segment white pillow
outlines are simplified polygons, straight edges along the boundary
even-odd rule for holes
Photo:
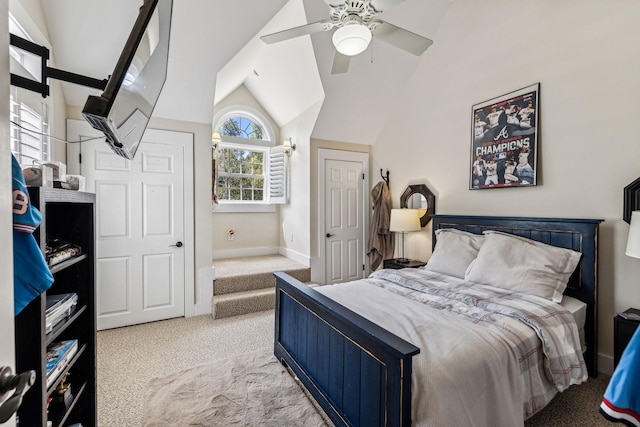
[[[463,231],[451,228],[446,229],[439,229],[435,231],[436,239],[436,243],[433,253],[425,267],[428,270],[464,279],[466,271],[469,265],[476,257],[480,248],[485,240],[484,236]]]
[[[579,262],[581,253],[572,250],[552,246],[522,237],[493,231],[484,231],[485,241],[481,248],[475,261],[469,268],[465,276],[465,280],[489,285],[509,290],[536,295],[560,304],[569,279]]]

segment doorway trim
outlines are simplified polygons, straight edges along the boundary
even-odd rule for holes
[[[196,303],[196,290],[197,284],[195,278],[195,252],[194,199],[194,175],[193,171],[194,153],[194,135],[188,132],[165,130],[169,132],[183,133],[191,136],[190,142],[186,144],[183,161],[184,179],[184,235],[190,237],[184,239],[185,258],[184,263],[184,317],[191,317],[201,313]],[[93,128],[84,120],[67,119],[67,140],[78,141],[83,137],[99,137],[104,136],[101,132]],[[80,169],[79,161],[80,143],[67,145],[67,168],[69,174],[78,174]]]
[[[318,279],[322,284],[326,284],[326,271],[327,261],[326,257],[325,200],[326,179],[324,166],[326,160],[333,160],[357,162],[362,163],[364,176],[362,192],[363,202],[362,222],[363,226],[362,234],[363,244],[363,262],[365,266],[365,277],[369,276],[369,266],[366,255],[367,249],[367,235],[369,227],[369,217],[368,213],[369,203],[369,153],[320,148],[318,150],[318,162],[317,166],[318,174],[318,236],[318,258],[319,262],[318,271]]]

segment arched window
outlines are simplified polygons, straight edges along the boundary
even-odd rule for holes
[[[219,126],[218,130],[221,135],[256,140],[263,140],[264,132],[261,125],[246,117],[240,116],[234,116],[229,118]]]
[[[273,203],[269,196],[269,173],[272,166],[272,132],[257,115],[245,110],[233,108],[220,115],[214,127],[214,132],[219,133],[220,141],[214,141],[214,188],[213,201],[220,204],[251,205]]]

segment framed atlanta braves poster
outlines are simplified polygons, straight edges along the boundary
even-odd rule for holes
[[[539,128],[539,95],[540,83],[529,86],[472,106],[470,175],[470,190],[480,189],[537,186],[537,151]]]

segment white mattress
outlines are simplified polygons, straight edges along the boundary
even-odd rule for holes
[[[582,348],[582,352],[586,351],[586,346],[584,328],[586,321],[586,316],[587,304],[575,298],[565,295],[564,296],[561,305],[572,314],[577,324],[580,336],[580,339]]]

